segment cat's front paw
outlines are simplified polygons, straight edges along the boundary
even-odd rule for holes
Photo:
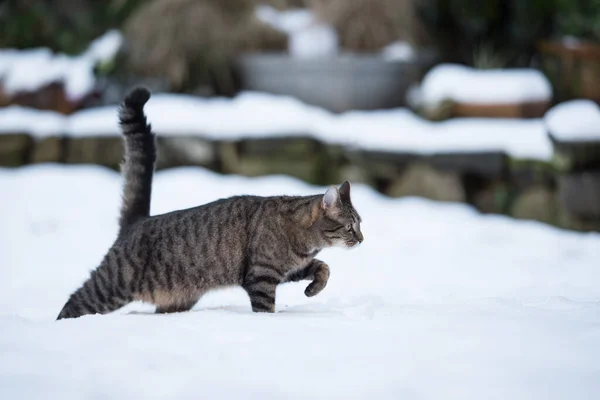
[[[322,291],[327,284],[329,278],[329,274],[330,274],[328,265],[324,263],[321,263],[314,273],[314,279],[308,286],[305,290],[305,295],[308,297],[312,297],[316,295]]]
[[[308,297],[312,297],[316,295],[322,291],[326,285],[326,283],[324,283],[313,281],[305,290],[305,295]]]

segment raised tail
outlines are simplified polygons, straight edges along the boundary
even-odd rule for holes
[[[149,216],[150,208],[152,180],[157,156],[155,137],[146,119],[143,109],[150,96],[150,92],[144,88],[136,88],[126,96],[119,111],[120,125],[124,136],[125,152],[121,168],[125,180],[120,220],[121,231],[137,220]]]
[[[113,266],[107,265],[106,261],[96,270],[92,272],[90,278],[77,290],[73,293],[59,314],[57,320],[68,318],[76,318],[84,315],[93,314],[105,314],[116,310],[131,302],[134,298],[129,292],[119,281],[122,277],[123,272],[118,270]]]

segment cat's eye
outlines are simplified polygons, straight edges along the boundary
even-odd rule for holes
[[[347,226],[346,224],[346,230],[351,231],[352,229],[352,225],[348,224]]]

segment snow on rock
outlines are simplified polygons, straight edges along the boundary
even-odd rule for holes
[[[600,109],[596,103],[590,100],[572,100],[557,105],[547,112],[544,118],[547,127],[550,134],[557,139],[563,141],[584,141],[588,140],[595,141],[600,141]]]
[[[318,20],[310,10],[306,9],[295,9],[280,11],[268,5],[258,5],[255,10],[255,14],[259,20],[287,34],[289,38],[288,51],[292,57],[303,59],[308,59],[333,56],[338,53],[338,37],[333,27]]]
[[[63,134],[67,118],[62,114],[51,111],[38,110],[19,106],[11,106],[6,108],[0,108],[0,133],[24,133],[31,134],[37,137],[55,136],[59,136]]]
[[[398,109],[374,111],[356,111],[339,114],[333,114],[323,109],[305,104],[294,98],[254,92],[245,92],[232,99],[221,98],[205,99],[185,95],[157,94],[152,97],[146,107],[148,118],[159,135],[197,135],[220,140],[233,140],[257,137],[264,138],[277,136],[308,135],[325,142],[374,150],[408,152],[427,154],[450,152],[477,152],[500,151],[515,157],[548,160],[552,157],[552,146],[541,120],[483,119],[457,119],[436,123],[425,120],[406,109]],[[119,135],[116,105],[84,110],[64,118],[63,133],[72,136]],[[36,122],[31,118],[22,118],[21,125],[34,124],[30,130],[34,134],[43,135],[47,130],[36,128]],[[0,122],[5,113],[14,114],[11,108],[0,109]],[[0,123],[0,132],[10,132]]]
[[[135,303],[113,314],[60,321],[53,321],[68,297],[97,265],[116,236],[122,179],[105,168],[41,165],[16,169],[0,169],[0,353],[0,399],[31,398],[57,399],[110,398],[321,399],[479,399],[491,397],[501,399],[593,400],[600,396],[600,285],[600,235],[562,231],[542,224],[481,215],[466,206],[415,199],[389,199],[360,184],[353,187],[353,202],[363,219],[364,243],[355,250],[329,249],[318,255],[332,268],[329,283],[321,294],[309,299],[302,294],[307,282],[282,285],[277,290],[277,313],[268,315],[251,313],[248,297],[239,287],[206,294],[191,312],[157,316],[150,305]],[[325,191],[286,177],[247,178],[215,175],[197,167],[158,172],[153,189],[153,213],[162,213],[237,194],[313,194]]]
[[[44,48],[24,50],[0,49],[0,83],[4,91],[9,94],[20,92],[31,92],[51,83],[60,82],[64,84],[68,98],[75,101],[80,99],[92,90],[95,82],[93,71],[94,66],[99,62],[105,61],[113,57],[121,46],[122,38],[120,33],[116,31],[109,31],[104,35],[92,42],[87,51],[78,56],[70,56],[63,54],[54,54],[48,49]]]
[[[501,104],[531,102],[544,102],[552,99],[552,86],[542,72],[532,69],[477,70],[466,66],[451,64],[440,64],[429,71],[424,78],[421,87],[422,102],[427,105],[433,105],[449,99],[459,102],[482,104]]]

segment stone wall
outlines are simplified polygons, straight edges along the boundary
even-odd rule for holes
[[[517,218],[537,220],[567,229],[600,231],[600,192],[598,185],[600,175],[596,169],[564,169],[565,157],[557,157],[563,161],[548,163],[544,162],[512,159],[501,153],[459,153],[424,156],[415,154],[368,151],[323,143],[307,136],[280,137],[264,139],[247,139],[236,141],[217,141],[195,136],[171,136],[159,135],[159,150],[158,169],[192,165],[202,166],[220,173],[253,176],[276,174],[286,174],[318,185],[335,184],[347,179],[353,182],[363,182],[392,197],[419,196],[440,201],[464,202],[472,205],[482,212],[509,215]],[[76,138],[72,137],[50,137],[37,140],[27,134],[15,133],[0,135],[0,165],[10,167],[47,162],[71,164],[98,164],[117,170],[122,156],[122,138],[106,136]]]

